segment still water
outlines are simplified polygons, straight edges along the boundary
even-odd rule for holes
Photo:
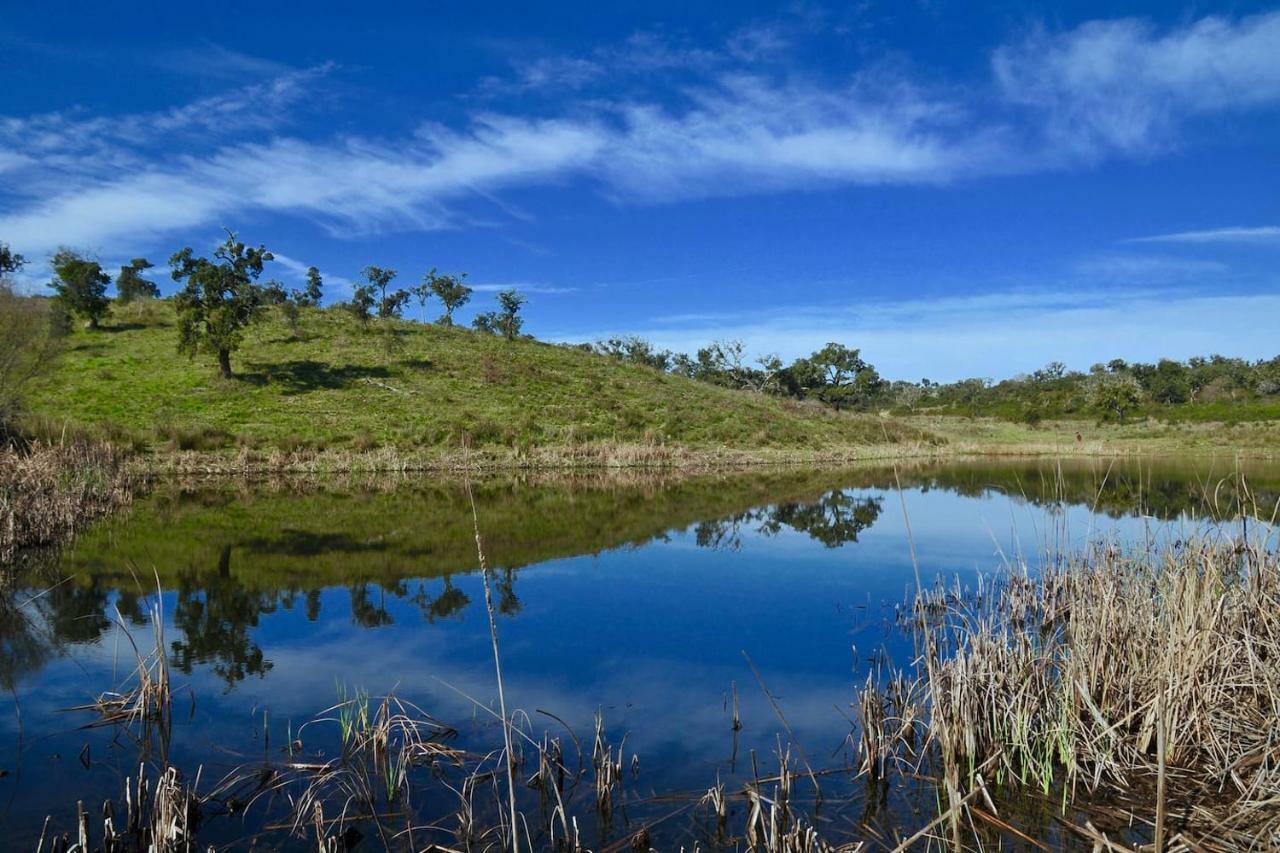
[[[848,762],[854,689],[888,660],[909,663],[911,648],[894,615],[916,585],[908,525],[923,579],[970,584],[1022,560],[1031,565],[1103,538],[1137,548],[1212,530],[1232,513],[1232,488],[1241,468],[1231,460],[1185,462],[1036,461],[814,472],[787,470],[690,478],[502,479],[472,483],[476,513],[491,568],[508,706],[526,712],[531,732],[569,728],[588,740],[598,711],[614,746],[626,738],[627,792],[639,816],[657,793],[699,790],[752,777],[752,759],[769,764],[782,735],[822,767]],[[0,832],[15,849],[32,849],[47,813],[61,828],[72,828],[77,799],[95,805],[120,793],[121,778],[139,767],[139,745],[117,727],[84,728],[94,715],[69,710],[125,683],[135,660],[130,642],[153,644],[148,614],[158,595],[175,698],[169,760],[206,781],[280,751],[303,723],[356,690],[394,693],[459,728],[458,744],[484,750],[495,742],[493,719],[475,705],[495,706],[493,657],[467,488],[462,482],[427,478],[377,483],[207,483],[160,486],[123,515],[88,531],[62,552],[35,556],[3,593],[0,748]],[[207,840],[227,842],[257,832],[268,818],[265,806],[206,822]],[[1280,488],[1280,466],[1245,467],[1259,509],[1274,505]],[[743,726],[735,735],[731,724],[735,692]],[[419,802],[426,814],[452,806]],[[759,682],[776,698],[785,727]]]

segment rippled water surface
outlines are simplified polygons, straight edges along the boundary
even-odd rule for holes
[[[714,781],[747,778],[775,749],[784,727],[759,682],[764,681],[809,760],[828,767],[847,760],[853,690],[884,660],[909,660],[910,643],[894,623],[895,611],[915,585],[907,521],[926,583],[942,578],[968,583],[1022,559],[1031,564],[1101,538],[1140,547],[1214,528],[1214,517],[1229,517],[1238,470],[1230,461],[1177,464],[1136,460],[1002,463],[812,472],[786,470],[676,479],[641,477],[488,480],[471,484],[494,586],[508,704],[528,713],[531,729],[565,733],[558,719],[586,738],[599,710],[613,742],[639,758],[626,787],[639,815],[653,792],[703,790]],[[341,691],[393,691],[459,728],[458,744],[491,747],[496,733],[476,704],[496,702],[492,653],[467,492],[462,482],[427,478],[379,483],[161,485],[124,516],[92,529],[62,553],[36,555],[4,592],[2,681],[8,706],[0,717],[0,833],[30,850],[46,813],[69,828],[77,799],[94,804],[119,793],[121,776],[138,768],[140,746],[118,728],[82,728],[94,715],[68,710],[122,684],[135,663],[130,641],[152,643],[148,613],[159,586],[168,659],[175,687],[175,726],[168,748],[176,764],[206,780],[279,751],[301,724],[335,703]],[[258,830],[266,808],[208,822],[211,840],[228,840]],[[1244,469],[1258,506],[1275,505],[1280,469],[1263,465]],[[735,737],[730,723],[735,689],[744,727]],[[425,801],[424,813],[450,808]]]

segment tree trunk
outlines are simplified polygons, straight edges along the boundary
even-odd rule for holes
[[[232,375],[229,350],[225,349],[218,349],[218,360],[221,377],[225,379],[231,379]]]

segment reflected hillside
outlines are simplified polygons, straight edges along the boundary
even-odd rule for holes
[[[1280,500],[1280,468],[1273,463],[1242,462],[1229,459],[1184,461],[1142,459],[1044,459],[1013,462],[941,466],[901,472],[903,488],[939,489],[969,497],[984,497],[996,493],[1050,510],[1067,506],[1085,507],[1114,518],[1139,514],[1163,520],[1185,517],[1208,520],[1231,520],[1244,512],[1270,521]],[[866,484],[891,490],[895,484],[891,473]]]
[[[49,555],[11,587],[33,599],[21,609],[10,601],[0,624],[8,668],[0,677],[7,686],[66,645],[95,642],[110,630],[113,606],[132,624],[146,624],[143,600],[158,574],[176,630],[170,642],[171,661],[184,673],[206,664],[229,685],[268,672],[272,664],[253,636],[264,615],[287,609],[317,621],[324,600],[348,603],[352,624],[369,629],[394,623],[390,601],[408,602],[427,624],[455,617],[473,602],[455,579],[477,567],[470,504],[462,482],[433,479],[359,488],[348,483],[301,487],[222,484],[198,488],[164,487],[138,503],[127,517],[95,527],[63,553]],[[497,608],[508,617],[521,611],[516,572],[529,564],[641,545],[687,529],[699,547],[737,550],[750,538],[797,532],[830,549],[853,543],[883,515],[898,478],[905,489],[940,490],[972,498],[1000,494],[1051,511],[1073,504],[1117,516],[1140,513],[1156,517],[1231,517],[1241,492],[1234,467],[1154,465],[1147,462],[1073,460],[913,467],[898,470],[875,468],[821,472],[786,470],[668,480],[648,478],[564,479],[547,482],[507,479],[472,484],[489,561],[495,568]],[[1274,467],[1243,470],[1258,515],[1269,517],[1280,489]]]

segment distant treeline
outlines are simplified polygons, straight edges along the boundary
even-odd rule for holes
[[[1255,361],[1217,355],[1144,363],[1117,359],[1093,365],[1088,372],[1074,371],[1055,361],[1034,372],[996,381],[986,378],[970,378],[952,382],[886,380],[854,349],[832,342],[807,357],[786,364],[776,356],[765,356],[748,363],[741,341],[715,342],[697,351],[696,357],[660,350],[641,338],[629,337],[578,345],[585,350],[724,386],[803,399],[817,399],[840,408],[883,411],[994,416],[1033,424],[1043,419],[1081,416],[1120,421],[1142,414],[1230,419],[1280,416],[1280,357]]]

